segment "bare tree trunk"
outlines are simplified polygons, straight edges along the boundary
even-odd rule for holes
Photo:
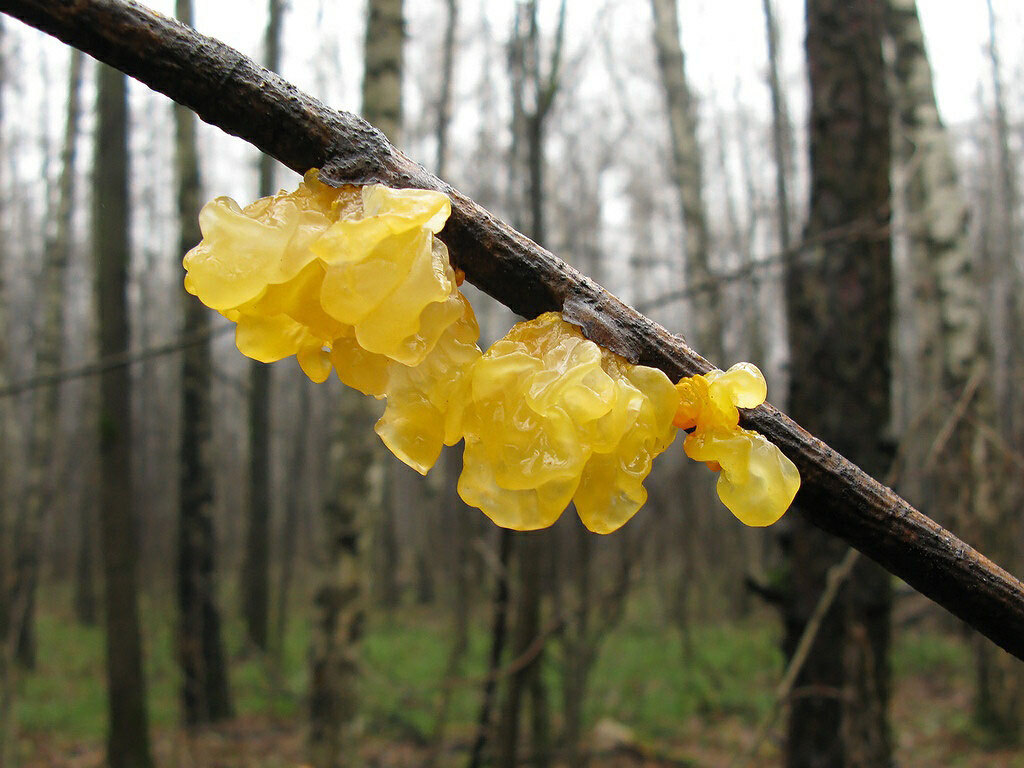
[[[448,146],[448,132],[451,120],[456,34],[458,23],[458,0],[446,0],[447,18],[442,54],[442,72],[440,89],[438,98],[436,131],[437,149],[435,167],[438,178],[444,178],[447,170]]]
[[[250,365],[250,389],[248,407],[249,431],[249,512],[241,579],[242,612],[248,639],[261,651],[267,651],[269,626],[269,548],[271,479],[270,440],[271,367],[253,360]],[[284,9],[284,0],[269,0],[267,25],[265,32],[265,66],[274,72],[280,68],[280,40]],[[259,195],[266,196],[274,194],[274,159],[265,153],[260,159]]]
[[[311,659],[310,757],[314,768],[347,768],[361,764],[355,733],[359,708],[357,660],[365,615],[367,586],[364,580],[367,560],[364,537],[371,520],[379,520],[387,505],[383,503],[381,483],[384,471],[381,445],[373,430],[375,414],[369,400],[351,389],[341,392],[337,420],[329,440],[330,481],[323,509],[327,546],[324,574],[316,594]],[[401,128],[401,87],[404,28],[402,0],[369,0],[363,90],[363,110],[365,117],[395,141]]]
[[[100,520],[103,557],[109,717],[108,760],[111,768],[150,768],[151,762],[137,597],[136,511],[131,506],[131,392],[128,368],[119,367],[106,370],[100,376],[101,403],[100,422]],[[99,69],[97,138],[94,171],[93,251],[96,264],[98,310],[101,358],[123,355],[128,351],[128,313],[126,292],[129,257],[128,113],[125,76],[103,64]]]
[[[97,621],[98,609],[95,579],[94,528],[94,509],[87,498],[80,498],[77,506],[78,532],[74,584],[74,610],[77,620],[85,626],[94,626]]]
[[[402,79],[405,31],[404,27],[403,0],[368,0],[365,45],[365,65],[363,85],[363,117],[379,129],[394,143],[399,143],[402,127]],[[389,479],[386,491],[387,499],[374,526],[377,535],[375,581],[377,597],[384,608],[390,610],[398,605],[401,597],[399,580],[400,558],[391,492],[394,465],[387,460],[385,465]],[[344,397],[360,397],[353,392],[345,392]]]
[[[11,636],[10,596],[13,591],[10,513],[9,506],[11,498],[8,472],[10,425],[9,408],[0,408],[0,598],[0,650],[0,768],[15,768],[15,722],[14,709],[15,687],[13,663],[14,642]],[[4,265],[6,261],[6,222],[0,220],[0,387],[8,384],[9,358],[5,294]],[[4,48],[6,27],[0,19],[0,152],[6,155],[7,146],[2,129],[6,122],[4,97],[7,84],[7,62]],[[0,162],[0,194],[6,194],[6,165]]]
[[[559,90],[565,33],[566,3],[561,1],[550,59],[542,68],[537,0],[517,6],[510,49],[510,64],[513,95],[513,170],[510,176],[522,195],[517,215],[524,234],[542,245],[547,239],[545,216],[545,143],[547,122]],[[501,712],[497,764],[508,768],[517,765],[520,736],[520,714],[527,696],[529,701],[532,765],[543,768],[549,764],[551,757],[550,719],[546,685],[541,674],[544,652],[543,644],[509,679]],[[511,649],[513,658],[521,657],[537,640],[541,623],[545,565],[553,555],[554,532],[547,530],[513,535],[511,549],[519,589],[512,589],[515,607]]]
[[[771,100],[772,125],[772,151],[775,167],[776,208],[778,237],[782,252],[788,252],[792,245],[792,222],[790,208],[789,178],[792,165],[792,126],[790,121],[781,78],[779,60],[779,32],[774,10],[773,0],[763,0],[763,10],[765,18],[768,55],[768,71]]]
[[[212,365],[209,338],[183,349],[177,569],[179,620],[177,650],[182,672],[182,699],[185,724],[192,726],[218,721],[233,715],[219,613],[216,603],[215,538],[212,512],[213,498],[211,375]],[[201,203],[201,182],[197,154],[194,113],[177,104],[174,109],[176,132],[176,155],[180,233],[179,253],[183,253],[198,244],[202,236],[197,222]],[[209,311],[192,296],[182,293],[185,338],[207,334],[210,326]],[[179,20],[192,25],[192,0],[176,0],[176,14]]]
[[[36,663],[35,603],[45,519],[59,491],[53,480],[60,398],[60,387],[55,385],[38,389],[34,394],[26,498],[15,525],[15,581],[11,604],[15,611],[14,626],[17,632],[16,658],[21,666],[32,670]],[[71,52],[68,88],[68,104],[54,223],[45,240],[39,303],[42,308],[42,317],[37,337],[35,367],[38,374],[60,370],[63,355],[63,337],[65,296],[64,283],[70,248],[70,232],[74,187],[76,143],[80,113],[79,96],[83,57],[80,53]]]
[[[272,647],[280,661],[283,653],[287,627],[289,594],[294,575],[298,528],[300,524],[303,510],[309,503],[303,472],[308,463],[309,428],[311,399],[308,382],[304,381],[299,389],[299,404],[296,418],[297,428],[285,480],[284,518],[281,524],[279,562],[279,575]]]
[[[982,308],[979,266],[973,256],[968,233],[968,208],[959,187],[949,139],[938,117],[931,74],[914,0],[890,0],[890,31],[896,44],[896,73],[903,101],[900,113],[905,145],[915,150],[908,181],[907,203],[914,246],[928,259],[929,276],[936,286],[942,385],[948,396],[958,399],[975,378],[978,387],[968,403],[967,418],[953,430],[941,459],[935,463],[935,498],[944,523],[975,527],[987,550],[1011,568],[1019,564],[1020,520],[1010,511],[1016,507],[1006,490],[998,500],[992,471],[997,464],[980,429],[985,425],[998,429],[993,381],[998,380]],[[994,745],[1010,745],[1020,740],[1024,676],[1018,662],[982,637],[974,639],[976,685],[973,718]],[[1002,206],[997,206],[1000,246],[1004,249],[997,272],[1002,296],[995,309],[1011,322],[1020,316],[1014,290],[1005,290],[1018,280],[1014,258],[1017,248],[1017,181],[1012,166],[998,169]],[[1000,163],[1012,163],[994,31],[995,19],[989,2],[990,52],[996,104],[997,149]],[[1013,384],[1005,394],[1006,414],[1020,406]],[[1019,382],[1012,371],[1007,373],[1010,381]]]
[[[688,324],[697,340],[697,346],[705,357],[714,363],[721,363],[722,323],[719,288],[711,283],[710,248],[706,209],[703,197],[703,172],[698,138],[696,106],[686,79],[684,54],[681,46],[676,0],[651,0],[654,19],[654,39],[660,76],[666,99],[672,150],[673,176],[680,202],[680,213],[685,232],[685,258],[687,285],[708,286],[695,296],[691,305],[693,316]]]
[[[342,397],[332,430],[330,456],[332,477],[323,507],[326,558],[324,578],[315,594],[311,665],[310,733],[309,740],[310,761],[314,768],[350,768],[361,765],[356,720],[359,709],[359,683],[358,660],[366,609],[365,558],[363,539],[366,523],[365,516],[379,500],[378,480],[374,476],[377,438],[373,431],[373,418],[363,402],[351,397]]]
[[[470,523],[475,512],[462,501],[456,492],[457,481],[462,469],[461,453],[452,451],[443,456],[444,483],[440,501],[444,530],[449,532],[451,556],[449,562],[454,588],[452,592],[452,642],[442,679],[444,684],[431,733],[431,749],[424,764],[430,768],[436,765],[444,745],[444,738],[455,687],[451,683],[462,668],[469,646],[469,624],[471,603],[470,576],[469,570],[472,553],[469,545],[472,534]]]
[[[1019,248],[1020,225],[1018,212],[1019,190],[1014,156],[1012,151],[999,54],[996,39],[997,20],[990,0],[988,0],[989,34],[988,50],[991,68],[994,104],[994,124],[997,156],[996,173],[999,190],[995,215],[996,231],[992,272],[1000,277],[993,282],[991,302],[1000,327],[995,339],[997,396],[1005,433],[1016,447],[1024,443],[1024,400],[1019,391],[1023,364],[1013,348],[1013,339],[1019,339],[1021,329],[1020,267],[1016,259]]]
[[[498,570],[492,607],[491,643],[488,655],[488,673],[483,686],[481,704],[477,720],[477,732],[471,751],[468,768],[480,768],[484,763],[484,755],[491,725],[492,713],[496,698],[498,681],[497,676],[507,640],[508,621],[513,541],[513,531],[506,529],[500,529],[499,536]]]
[[[525,697],[530,696],[531,726],[533,765],[547,764],[550,760],[545,690],[540,676],[543,651],[542,646],[531,658],[520,666],[510,677],[503,705],[499,737],[497,765],[501,768],[515,768],[518,764],[518,752],[520,732],[520,717]],[[533,647],[540,634],[545,556],[551,554],[549,531],[516,534],[514,551],[518,556],[518,589],[515,596],[515,621],[511,649],[514,660],[533,652]]]
[[[850,236],[787,263],[787,304],[792,355],[791,410],[812,430],[877,477],[886,474],[892,455],[884,434],[890,419],[891,258],[889,241],[890,169],[890,116],[882,55],[882,6],[874,0],[807,0],[807,53],[811,87],[811,210],[807,236],[849,226]],[[790,707],[787,752],[788,768],[882,766],[891,763],[891,739],[888,726],[890,603],[889,578],[877,565],[861,560],[824,622],[796,684]],[[783,648],[790,657],[825,584],[825,574],[846,549],[798,515],[791,521],[791,590],[785,608],[786,634]]]

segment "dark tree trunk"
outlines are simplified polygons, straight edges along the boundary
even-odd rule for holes
[[[131,391],[128,367],[116,367],[103,371],[100,377],[100,521],[104,577],[107,679],[109,712],[108,761],[111,768],[150,768],[152,761],[149,745],[147,710],[138,609],[136,515],[131,503]],[[94,170],[93,251],[95,261],[101,358],[108,358],[126,354],[129,340],[126,287],[129,258],[128,110],[125,76],[102,64],[99,69],[95,166]]]
[[[177,650],[182,672],[182,695],[184,722],[191,726],[213,722],[232,716],[232,709],[219,612],[216,604],[215,537],[212,513],[213,497],[211,375],[212,364],[209,338],[183,349],[177,576],[179,619]],[[175,114],[180,234],[179,252],[184,253],[201,241],[198,218],[201,201],[201,182],[197,156],[194,113],[176,105]],[[209,311],[191,295],[183,294],[184,336],[190,338],[209,333]],[[176,13],[179,20],[192,24],[192,0],[176,0]]]
[[[248,524],[241,578],[242,613],[248,638],[261,652],[268,649],[269,618],[270,500],[271,487],[270,438],[271,367],[253,360],[250,365],[250,390],[248,403],[250,464],[249,475]],[[272,71],[280,69],[280,40],[284,9],[284,0],[269,0],[267,25],[265,32],[265,66]],[[264,196],[275,194],[274,173],[276,162],[268,154],[260,157],[259,195]]]
[[[309,382],[303,382],[299,391],[299,404],[296,419],[298,425],[288,464],[285,492],[284,514],[280,529],[279,572],[273,641],[273,649],[279,661],[282,657],[287,627],[289,596],[295,569],[295,559],[299,527],[304,509],[308,507],[309,497],[306,490],[308,479],[304,473],[307,466],[311,401]]]
[[[0,599],[0,683],[0,768],[6,768],[13,764],[15,723],[14,710],[15,687],[10,629],[10,601],[7,596],[12,595],[11,540],[9,500],[10,480],[8,475],[10,426],[8,409],[0,410]],[[0,386],[8,384],[9,364],[5,306],[0,301]],[[6,121],[4,97],[6,88],[7,61],[4,54],[5,26],[0,19],[0,128]],[[0,267],[6,262],[6,229],[0,222]],[[5,189],[6,177],[4,164],[0,163],[0,190]],[[3,272],[0,268],[0,291],[4,288]],[[0,152],[6,150],[0,130]]]
[[[373,417],[362,401],[348,397],[342,399],[332,429],[330,455],[332,477],[323,506],[324,531],[326,542],[325,575],[314,596],[314,617],[311,655],[310,760],[314,768],[352,768],[360,764],[355,720],[359,710],[358,683],[358,652],[365,620],[365,583],[363,543],[364,517],[371,498],[378,495],[372,483],[372,466],[375,459],[377,438],[373,431]]]
[[[26,500],[19,513],[15,536],[15,562],[16,580],[11,604],[15,611],[14,625],[17,632],[16,656],[19,664],[28,669],[35,668],[37,648],[35,621],[36,590],[39,578],[43,526],[60,492],[54,479],[60,399],[59,384],[39,389],[34,393]],[[79,96],[83,56],[74,52],[69,60],[68,103],[54,221],[44,243],[43,266],[38,300],[42,310],[36,342],[36,374],[55,372],[60,369],[63,356],[63,341],[65,294],[64,285],[71,241],[71,223],[74,193],[76,145],[80,113]]]
[[[542,67],[540,32],[536,0],[518,7],[510,47],[510,62],[513,96],[513,131],[512,182],[520,189],[519,223],[525,233],[537,243],[546,241],[545,203],[545,144],[547,121],[559,90],[561,61],[565,32],[566,4],[561,2],[550,58]],[[550,717],[546,684],[541,673],[544,651],[543,645],[509,678],[501,711],[497,760],[499,766],[514,766],[519,762],[520,714],[529,700],[531,765],[544,768],[551,760]],[[511,650],[513,659],[522,656],[538,639],[545,591],[543,573],[554,552],[554,533],[550,530],[513,534],[512,552],[517,582],[512,591],[515,606]]]
[[[877,477],[886,474],[893,453],[884,436],[890,417],[890,332],[892,293],[889,229],[890,117],[882,52],[882,8],[879,0],[808,0],[806,45],[811,86],[811,211],[806,235],[811,239],[837,228],[849,227],[849,235],[792,259],[787,265],[787,304],[792,353],[791,411],[811,430]],[[823,623],[794,690],[790,708],[786,765],[796,768],[890,765],[892,755],[888,722],[890,605],[889,577],[873,563],[861,560]],[[787,656],[791,653],[824,587],[826,571],[840,559],[845,547],[812,526],[803,515],[795,515],[791,523],[791,592],[785,608]]]

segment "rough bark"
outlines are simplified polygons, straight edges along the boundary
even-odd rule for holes
[[[205,337],[203,341],[182,351],[182,389],[177,567],[179,623],[176,647],[182,674],[182,704],[185,724],[192,726],[215,722],[233,715],[219,613],[216,602],[216,542],[213,520],[212,412],[211,391],[212,368],[209,311],[191,295],[182,294],[185,336]],[[176,135],[177,203],[180,226],[179,253],[184,253],[201,241],[198,221],[202,190],[197,152],[194,114],[177,104],[174,111]],[[176,16],[186,23],[192,23],[192,0],[176,0]]]
[[[442,191],[452,199],[453,213],[441,236],[469,280],[519,314],[530,318],[546,311],[563,311],[589,338],[632,361],[659,368],[672,378],[706,372],[711,366],[680,337],[657,325],[406,157],[371,126],[352,114],[331,110],[227,46],[131,2],[103,0],[1,0],[0,9],[126,72],[197,112],[202,119],[248,141],[299,173],[311,167],[323,167],[321,178],[332,184],[377,182]],[[1018,657],[1024,657],[1024,584],[923,514],[770,404],[742,413],[741,423],[764,434],[795,462],[802,476],[798,515],[854,546]],[[843,231],[844,236],[862,231],[860,224]]]
[[[153,765],[150,753],[137,593],[136,511],[131,507],[131,386],[127,367],[105,370],[100,377],[100,521],[104,579],[107,678],[109,715],[107,757],[110,768],[149,768]],[[125,76],[110,67],[100,65],[97,104],[98,121],[94,171],[93,246],[97,284],[97,307],[100,339],[99,352],[102,357],[126,354],[129,340],[126,287],[129,257],[128,119]]]
[[[241,580],[242,613],[248,638],[260,651],[266,651],[268,646],[269,618],[270,500],[271,492],[270,431],[271,367],[253,360],[250,364],[250,387],[248,403],[249,443],[249,483],[248,516]],[[267,25],[265,31],[265,65],[271,72],[280,68],[280,40],[284,9],[283,0],[269,0]],[[265,153],[260,159],[259,176],[259,193],[261,197],[274,194],[275,161]]]
[[[710,285],[709,289],[695,296],[691,308],[693,315],[688,324],[705,356],[712,361],[721,362],[722,325],[720,292],[711,280],[710,245],[706,210],[703,197],[703,173],[697,129],[696,103],[686,79],[684,54],[681,45],[676,0],[652,0],[654,23],[654,39],[660,76],[666,99],[673,160],[673,179],[679,196],[681,217],[685,232],[685,259],[687,284]]]
[[[311,764],[316,768],[349,768],[360,765],[356,724],[359,707],[358,687],[359,681],[358,660],[366,607],[364,535],[367,511],[373,498],[378,497],[373,470],[377,439],[372,429],[374,418],[362,401],[348,397],[340,399],[332,430],[330,449],[331,480],[323,506],[323,519],[326,544],[324,577],[314,596],[314,615],[311,654],[311,688],[309,750]]]
[[[882,54],[882,6],[875,0],[808,0],[806,45],[811,88],[811,207],[807,236],[862,222],[862,231],[833,244],[814,259],[790,260],[786,268],[787,308],[791,346],[791,410],[809,426],[877,476],[884,474],[892,460],[885,434],[890,418],[890,343],[892,288],[889,236],[890,116]],[[876,564],[861,560],[831,609],[825,616],[790,701],[786,764],[792,768],[890,765],[891,739],[888,726],[890,598],[889,577]],[[786,632],[783,649],[791,656],[825,585],[827,571],[841,558],[845,547],[812,526],[807,517],[797,517],[790,531],[790,589],[784,609]],[[809,512],[806,498],[800,498],[799,509]]]

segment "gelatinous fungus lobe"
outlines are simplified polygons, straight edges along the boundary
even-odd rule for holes
[[[759,369],[750,363],[739,363],[726,371],[716,370],[682,379],[676,386],[680,399],[674,423],[680,428],[693,430],[684,442],[684,450],[691,459],[707,463],[710,468],[721,473],[717,483],[717,492],[722,501],[738,519],[749,526],[767,526],[777,521],[791,504],[800,484],[799,474],[794,464],[773,444],[760,434],[740,427],[738,408],[753,408],[764,402],[767,392],[765,380]]]
[[[676,431],[671,423],[679,401],[671,382],[659,370],[633,365],[584,338],[576,327],[562,320],[557,312],[516,324],[505,337],[494,344],[472,368],[462,424],[465,441],[464,468],[457,487],[464,501],[483,510],[498,526],[530,531],[552,525],[572,500],[581,519],[591,531],[606,533],[621,527],[643,504],[647,495],[643,485],[654,458],[670,444]]]
[[[246,356],[267,363],[294,355],[309,379],[322,383],[334,368],[343,382],[371,396],[390,399],[376,430],[397,457],[424,474],[436,460],[443,443],[458,441],[458,424],[448,405],[458,402],[467,367],[481,354],[475,343],[479,334],[473,311],[459,291],[445,245],[434,237],[451,213],[447,196],[427,190],[396,190],[379,185],[333,188],[321,183],[311,169],[296,190],[261,199],[243,209],[227,197],[214,200],[199,215],[204,240],[184,257],[186,289],[236,323],[236,345]]]

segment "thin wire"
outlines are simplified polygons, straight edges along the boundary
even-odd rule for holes
[[[889,225],[871,227],[866,226],[871,220],[865,218],[806,239],[788,249],[756,260],[730,271],[716,273],[709,279],[637,304],[634,308],[644,313],[732,282],[745,279],[752,279],[754,274],[785,262],[808,264],[822,259],[823,253],[815,248],[856,236],[888,236]],[[97,359],[81,365],[43,374],[0,388],[0,400],[47,386],[54,386],[69,380],[94,376],[106,371],[174,353],[221,335],[235,327],[228,323],[204,332],[182,337],[165,344]]]
[[[235,327],[233,323],[226,323],[196,334],[182,335],[175,340],[164,344],[102,357],[81,365],[58,370],[29,378],[0,388],[0,400],[44,387],[57,385],[66,381],[93,376],[118,368],[132,365],[139,362],[172,354],[183,350],[224,334]]]
[[[714,289],[721,285],[743,280],[753,279],[754,274],[785,263],[807,265],[821,261],[825,256],[820,247],[857,236],[889,237],[890,225],[868,226],[872,221],[865,218],[805,239],[789,248],[749,262],[732,270],[713,273],[710,278],[635,304],[634,308],[639,312],[644,313]]]

